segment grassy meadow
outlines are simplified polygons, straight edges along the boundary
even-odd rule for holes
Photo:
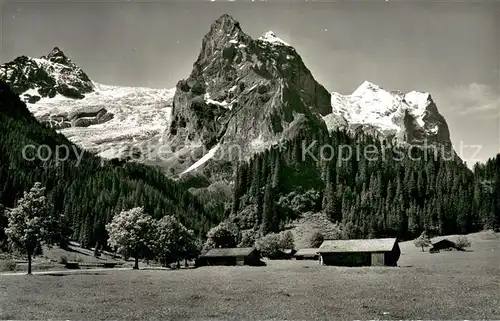
[[[69,274],[56,273],[41,275],[0,275],[0,319],[166,319],[170,320],[211,319],[242,320],[299,319],[303,320],[378,319],[500,319],[500,237],[491,233],[479,233],[468,236],[473,246],[466,252],[455,251],[436,253],[422,252],[410,242],[401,243],[402,255],[397,267],[376,267],[353,268],[320,266],[314,261],[266,261],[267,267],[206,267],[195,269],[167,270],[138,270],[85,271]]]

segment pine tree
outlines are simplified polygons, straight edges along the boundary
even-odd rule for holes
[[[261,229],[263,235],[273,231],[275,227],[275,216],[274,218],[275,213],[273,199],[273,193],[271,185],[267,183],[264,194],[263,213],[263,219]]]

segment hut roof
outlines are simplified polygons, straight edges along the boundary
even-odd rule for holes
[[[453,242],[447,239],[442,239],[436,242],[432,243],[433,246],[440,245],[456,246],[456,243]]]
[[[319,253],[338,252],[344,253],[345,252],[390,252],[394,246],[397,242],[397,238],[386,238],[382,239],[362,239],[340,240],[325,240],[322,244],[318,250]]]
[[[251,254],[256,249],[253,247],[249,247],[247,248],[215,248],[210,250],[204,254],[199,256],[202,257],[234,257],[247,256]]]
[[[318,248],[302,248],[304,249],[300,249],[293,255],[298,256],[313,256],[318,255]]]

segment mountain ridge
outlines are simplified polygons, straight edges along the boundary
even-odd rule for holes
[[[22,98],[25,102],[34,103],[45,97],[53,98],[57,95],[61,95],[69,98],[80,99],[84,98],[87,93],[94,91],[94,85],[86,73],[79,67],[68,57],[64,53],[59,47],[55,47],[48,55],[37,58],[33,58],[25,56],[20,56],[11,61],[0,66],[0,78],[8,83],[15,93],[22,94]]]
[[[431,144],[441,144],[450,152],[452,148],[449,129],[446,120],[439,112],[431,94],[427,92],[413,91],[404,93],[398,90],[389,91],[369,81],[365,81],[350,94],[346,95],[332,92],[332,114],[323,117],[329,129],[345,128],[356,131],[360,128],[380,133],[384,137],[395,143],[403,143],[415,145]]]
[[[107,158],[130,156],[131,148],[140,147],[148,158],[157,159],[156,149],[165,145],[169,150],[166,163],[177,163],[174,173],[182,173],[199,167],[201,158],[209,154],[213,156],[214,148],[220,153],[227,152],[227,145],[241,147],[243,156],[248,157],[284,140],[294,138],[298,132],[305,131],[313,135],[322,135],[331,130],[346,129],[353,133],[366,132],[394,143],[421,144],[425,141],[431,144],[440,144],[452,150],[448,126],[429,93],[389,91],[366,80],[349,95],[330,92],[317,82],[293,46],[279,38],[274,32],[268,31],[255,40],[243,31],[239,22],[226,13],[212,23],[207,34],[203,37],[199,54],[188,77],[179,81],[173,89],[156,89],[137,87],[105,86],[94,82],[58,47],[40,58],[18,57],[13,61],[0,66],[0,79],[6,80],[22,98],[39,121],[59,130],[77,144]],[[75,81],[83,84],[82,91],[68,92],[63,88],[72,88]],[[58,72],[62,68],[69,77],[60,77]],[[26,78],[17,71],[25,69],[29,71]],[[38,74],[46,75],[40,81]],[[151,143],[154,147],[141,147]]]

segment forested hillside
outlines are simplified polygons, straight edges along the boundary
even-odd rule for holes
[[[117,161],[105,161],[88,152],[84,152],[79,163],[78,158],[82,151],[63,136],[37,122],[16,94],[4,83],[0,81],[0,205],[10,208],[37,180],[46,186],[55,212],[65,214],[67,222],[73,231],[73,238],[87,246],[94,245],[99,237],[105,237],[103,231],[104,225],[110,221],[112,216],[124,209],[129,209],[136,206],[144,206],[145,210],[156,218],[169,214],[175,215],[183,224],[192,229],[199,235],[205,235],[208,229],[223,219],[224,212],[220,210],[206,210],[201,202],[183,187],[168,179],[159,170],[139,164]],[[57,162],[54,153],[57,146],[68,146],[70,151],[68,160]],[[42,145],[48,146],[41,155],[45,157],[50,149],[53,154],[46,162],[35,156],[36,148]],[[26,157],[34,160],[28,160],[23,157],[23,148],[28,145],[36,146],[27,150]],[[0,231],[3,230],[6,221],[0,217]],[[0,239],[4,235],[0,232]]]
[[[355,137],[339,131],[325,138],[318,137],[315,146],[304,160],[302,153],[314,140],[310,138],[301,137],[256,156],[249,161],[239,165],[234,196],[235,201],[231,217],[233,222],[241,229],[257,235],[279,230],[304,212],[310,211],[314,212],[323,211],[335,222],[339,222],[347,237],[356,238],[395,236],[401,239],[412,239],[424,230],[434,234],[444,234],[463,233],[497,227],[500,221],[500,155],[486,164],[476,166],[475,175],[460,159],[446,160],[430,151],[391,146],[370,136],[360,134]],[[326,144],[334,148],[324,148],[321,159],[320,147]],[[353,152],[353,157],[346,157],[348,146]],[[377,154],[362,152],[369,149],[378,150]],[[343,157],[339,157],[339,152],[344,147]],[[324,151],[334,151],[333,156]]]
[[[167,178],[163,172],[144,165],[116,160],[106,161],[76,147],[63,136],[37,122],[16,95],[4,84],[0,82],[0,206],[0,244],[5,237],[2,230],[6,223],[1,206],[9,208],[38,180],[46,187],[55,213],[65,214],[73,238],[87,246],[106,240],[105,226],[117,212],[141,205],[157,219],[171,213],[203,239],[210,228],[227,219],[237,226],[240,235],[252,235],[256,238],[268,233],[279,231],[306,212],[324,212],[334,222],[338,222],[346,237],[355,238],[394,236],[409,240],[425,230],[432,234],[463,233],[498,227],[500,220],[500,155],[471,171],[460,160],[448,161],[427,151],[392,146],[371,136],[360,134],[356,136],[343,131],[334,131],[328,136],[320,134],[310,137],[299,134],[293,139],[271,148],[237,165],[231,214],[223,205],[224,193],[215,194],[207,189],[198,189],[195,196],[187,190],[200,182],[197,177],[177,183]],[[70,147],[69,159],[58,163],[53,154],[46,162],[34,157],[35,149],[28,150],[27,159],[23,155],[23,146],[47,146],[45,153],[62,145]],[[369,146],[378,152],[367,155],[363,152]],[[351,157],[345,157],[346,147],[354,153]],[[325,144],[332,148],[321,149]]]

